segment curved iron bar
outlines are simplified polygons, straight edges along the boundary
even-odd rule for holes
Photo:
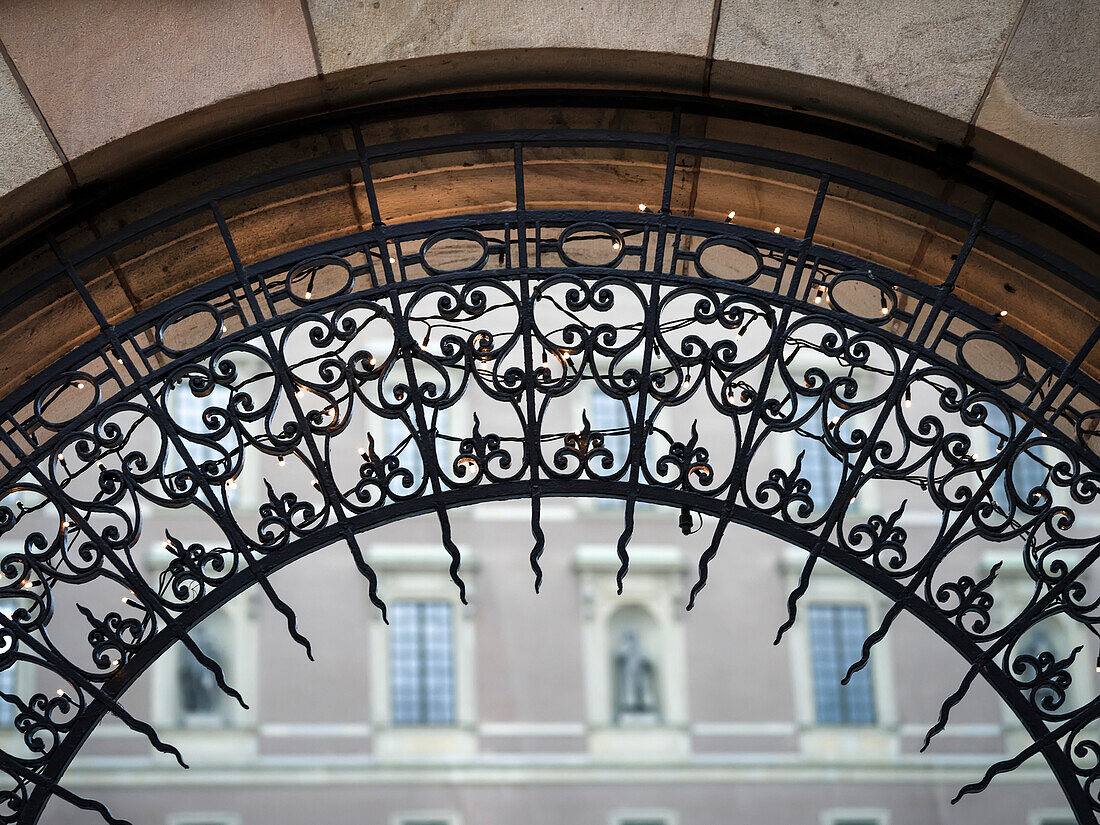
[[[1078,365],[1063,365],[1056,383],[1030,407],[966,366],[963,349],[983,328],[958,336],[954,362],[944,356],[943,335],[932,348],[896,334],[932,312],[974,322],[945,295],[915,297],[880,273],[835,268],[830,252],[803,241],[798,257],[780,251],[789,241],[731,226],[710,227],[709,237],[690,239],[686,221],[630,215],[602,221],[614,265],[577,268],[562,254],[572,228],[594,224],[527,213],[537,261],[525,268],[507,265],[518,244],[515,215],[472,218],[454,237],[502,245],[506,266],[494,272],[479,253],[475,268],[422,276],[425,250],[439,242],[435,224],[372,231],[373,241],[349,241],[341,255],[316,255],[285,271],[282,284],[245,282],[276,309],[265,321],[224,332],[242,297],[220,306],[217,298],[238,279],[189,295],[188,312],[162,312],[143,360],[151,364],[182,319],[209,312],[218,331],[113,398],[82,412],[26,457],[21,474],[8,479],[9,496],[39,491],[39,498],[4,508],[5,536],[20,535],[24,550],[6,556],[0,597],[48,602],[64,584],[108,578],[124,586],[142,575],[160,585],[125,597],[129,612],[85,613],[92,622],[93,669],[82,674],[113,698],[141,672],[145,644],[161,650],[176,629],[189,627],[246,582],[265,581],[264,570],[336,539],[428,506],[440,514],[460,502],[565,491],[668,504],[717,517],[717,536],[728,523],[748,524],[788,539],[859,575],[932,626],[971,661],[1017,711],[1062,780],[1085,776],[1049,733],[1092,719],[1092,704],[1067,717],[1064,685],[1071,677],[1065,656],[1034,664],[1011,652],[1035,621],[1060,612],[1094,624],[1083,583],[1057,562],[1057,554],[1096,542],[1068,531],[1075,512],[1095,498],[1094,462],[1049,414]],[[992,631],[993,577],[933,581],[964,527],[970,541],[1019,541],[1037,587],[1034,599],[1011,621]],[[903,507],[888,517],[859,518],[848,494],[891,479],[912,487],[946,515],[937,540],[918,563],[907,560]],[[144,506],[204,511],[227,535],[216,547],[168,536],[165,570],[152,577],[133,559]],[[760,255],[756,270],[739,281],[702,274],[653,273],[647,264],[660,232],[671,238],[674,256],[699,264],[696,248],[717,238],[735,239]],[[263,454],[308,469],[289,490],[265,472],[266,499],[251,527],[232,509],[231,480]],[[837,491],[816,491],[795,465],[776,467],[761,446],[784,433],[795,433],[837,462],[844,479]],[[551,402],[591,388],[621,402],[628,425],[618,430],[554,429]],[[885,314],[867,319],[814,303],[816,277],[895,293]],[[476,394],[515,417],[511,433],[484,432],[478,420],[449,433],[434,429],[431,413]],[[342,478],[336,443],[361,445],[370,428],[354,426],[368,410],[373,420],[402,420],[410,438],[382,453],[368,440],[353,478]],[[109,705],[67,679],[89,716],[52,729],[63,764]],[[1006,468],[1026,462],[1038,447],[1059,450],[1042,487],[1017,491]],[[172,392],[212,399],[218,386],[229,396],[208,405],[200,433],[173,418]],[[333,295],[315,300],[294,296],[296,278],[328,268],[339,275]],[[677,409],[696,400],[731,432],[685,430]],[[25,636],[48,638],[49,609],[13,613]],[[723,473],[710,455],[732,433],[734,460]],[[435,442],[453,442],[459,450],[449,466],[433,457]],[[1006,441],[1001,451],[979,455],[978,440],[990,432]],[[926,414],[910,422],[905,398],[921,396]],[[171,447],[213,455],[211,460],[174,460]],[[42,780],[47,793],[61,775],[51,758]],[[106,563],[109,550],[128,559],[117,577]],[[64,676],[77,666],[64,660],[40,664]],[[607,445],[611,438],[629,438],[625,458]],[[643,388],[654,407],[644,419],[637,415]],[[405,453],[411,443],[421,457],[414,472]],[[1056,505],[1053,495],[1065,490],[1075,506]],[[27,640],[13,634],[11,652],[26,650]],[[1080,809],[1083,791],[1072,784],[1067,791]],[[1011,383],[1035,387],[1026,369]],[[109,379],[81,369],[79,382]],[[637,245],[618,241],[639,228]],[[396,267],[385,275],[392,243]],[[695,592],[706,582],[705,557]],[[814,278],[787,277],[800,268]],[[294,398],[289,418],[278,414]]]
[[[866,652],[902,610],[916,615],[972,663],[960,690],[948,698],[931,738],[978,674],[1006,700],[1036,743],[1015,759],[995,765],[969,793],[1037,751],[1044,754],[1081,822],[1095,820],[1099,748],[1084,729],[1100,712],[1097,699],[1074,707],[1068,687],[1081,674],[1075,651],[1034,651],[1025,641],[1036,624],[1057,618],[1093,630],[1100,618],[1085,575],[1100,553],[1100,532],[1089,520],[1098,488],[1091,439],[1100,391],[1078,368],[1097,342],[1098,330],[1068,363],[951,294],[975,240],[988,236],[991,200],[975,215],[944,207],[939,213],[970,228],[945,283],[933,286],[814,243],[815,225],[831,181],[860,182],[848,171],[821,166],[816,203],[801,239],[670,214],[671,178],[683,140],[676,133],[644,140],[667,151],[663,201],[657,212],[530,211],[523,198],[523,146],[592,141],[599,135],[496,136],[515,153],[517,210],[384,227],[371,184],[370,163],[380,158],[456,145],[455,138],[355,151],[376,227],[246,267],[215,196],[164,213],[69,258],[55,246],[58,263],[99,323],[103,333],[5,400],[1,429],[0,536],[19,545],[0,560],[1,668],[34,666],[64,685],[57,697],[8,695],[27,754],[5,753],[0,763],[13,782],[0,822],[34,823],[53,794],[113,817],[58,784],[66,767],[103,713],[113,712],[164,750],[154,731],[122,710],[117,697],[171,644],[181,640],[228,692],[219,667],[188,637],[188,629],[245,587],[259,583],[299,641],[293,612],[266,577],[292,560],[334,542],[345,542],[381,610],[378,582],[355,541],[364,529],[421,512],[435,512],[459,588],[461,559],[449,535],[448,509],[477,501],[522,497],[532,499],[532,569],[538,586],[542,495],[592,495],[625,499],[619,580],[627,574],[634,505],[648,501],[715,518],[715,528],[690,599],[698,597],[728,524],[749,524],[808,550],[808,563],[790,601],[791,617],[820,557],[886,593],[894,604]],[[211,210],[234,269],[124,322],[109,324],[82,280],[82,267],[122,242],[201,208]],[[56,605],[80,584],[122,592],[123,611],[88,598],[90,661],[68,658],[50,638]],[[971,558],[972,575],[947,574],[945,561],[1010,541],[1035,587],[1029,601],[1000,618],[996,571]],[[222,532],[214,541],[169,533],[158,569],[135,557],[145,521],[166,509],[188,514]],[[619,402],[624,427],[594,427],[587,415],[571,419],[562,401],[596,393]],[[943,516],[928,548],[907,546],[907,504],[915,494]],[[255,512],[243,512],[231,493],[240,472],[259,466],[268,498]],[[816,490],[801,469],[806,449],[837,466],[837,489]],[[896,494],[891,514],[866,516],[853,504],[871,483]],[[473,401],[494,416],[441,426],[441,414]],[[980,347],[1013,367],[1006,375],[985,375],[970,362]],[[181,397],[205,407],[199,429],[181,418],[174,400]],[[791,462],[777,461],[771,445],[787,437],[806,446]],[[397,444],[379,445],[376,425],[388,420],[409,433]],[[317,171],[313,166],[266,176],[238,191]],[[713,156],[744,156],[743,148],[707,143]]]

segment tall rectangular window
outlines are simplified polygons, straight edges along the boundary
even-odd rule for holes
[[[588,405],[588,416],[593,430],[605,432],[616,430],[625,431],[621,434],[605,435],[604,446],[614,457],[614,467],[620,466],[626,458],[629,451],[630,443],[629,435],[625,433],[628,423],[627,413],[622,401],[607,395],[597,388],[593,388]]]
[[[385,420],[385,437],[384,452],[395,452],[400,448],[398,455],[402,467],[410,471],[413,475],[415,480],[419,481],[423,474],[423,460],[418,446],[409,429],[401,418],[390,418]]]
[[[12,695],[17,695],[17,665],[13,664],[0,672],[0,692]],[[0,698],[0,727],[7,727],[13,723],[17,709],[16,705]]]
[[[196,437],[211,437],[213,433],[203,418],[203,413],[209,409],[227,409],[231,399],[231,391],[227,386],[215,385],[207,396],[198,396],[191,391],[188,382],[184,382],[169,394],[172,417],[182,431],[186,449],[195,465],[201,469],[203,464],[208,461],[218,462],[223,469],[229,460],[223,453],[208,444],[192,440]],[[238,481],[234,480],[226,485],[227,499],[233,504],[238,498]],[[234,450],[235,442],[233,436],[229,434],[219,440],[219,444],[227,450]]]
[[[178,723],[181,727],[218,727],[228,725],[233,714],[228,699],[218,686],[214,675],[187,651],[181,649],[178,654],[176,676]],[[225,612],[221,611],[212,615],[191,630],[190,636],[208,656],[219,662],[228,662],[232,654],[232,627]]]
[[[17,695],[18,681],[18,662],[13,662],[10,666],[0,672],[0,691],[12,695]],[[13,724],[17,710],[16,705],[0,698],[0,727],[6,727]],[[0,604],[0,612],[10,619],[17,607],[16,600],[2,600]],[[5,648],[5,652],[9,652],[10,648]],[[8,645],[15,643],[9,640]]]
[[[418,444],[404,420],[398,417],[384,419],[384,436],[381,443],[377,445],[380,455],[393,452],[401,448],[398,454],[402,467],[410,471],[418,484],[423,475],[424,470],[423,459]],[[453,459],[455,446],[453,441],[437,437],[434,442],[438,461],[443,472],[450,472],[450,463]],[[427,427],[434,425],[437,433],[444,433],[448,431],[450,410],[446,409],[435,412],[426,408],[425,412]],[[408,415],[415,426],[415,413],[410,407]]]
[[[823,511],[831,504],[839,489],[843,475],[843,463],[832,456],[821,441],[809,438],[797,438],[796,450],[800,452],[804,451],[800,475],[811,483],[810,493],[816,510]]]
[[[809,608],[809,624],[816,717],[819,724],[843,724],[866,725],[876,723],[876,717],[872,677],[869,667],[856,673],[847,686],[841,685],[841,680],[850,665],[859,658],[863,642],[867,634],[867,613],[865,607],[858,605],[817,604]]]
[[[173,416],[182,429],[194,435],[209,437],[212,433],[202,416],[206,410],[215,408],[227,409],[232,394],[229,388],[217,384],[207,396],[200,396],[193,393],[186,381],[172,393],[171,398],[174,403]],[[188,451],[196,464],[200,465],[207,461],[225,461],[220,453],[208,445],[196,442],[188,442]],[[233,446],[231,440],[227,438],[221,442],[227,447]]]
[[[1044,460],[1042,445],[1031,445],[1029,449],[1018,453],[1011,468],[1012,482],[1020,499],[1027,502],[1031,489],[1048,487],[1048,470]],[[1007,481],[1004,474],[994,482],[990,491],[998,507],[1007,512],[1009,508],[1009,497]],[[997,435],[989,433],[990,456],[999,456],[1004,443]],[[987,476],[990,470],[985,470]]]
[[[606,435],[609,431],[624,430],[628,427],[627,414],[622,402],[605,394],[597,387],[592,387],[586,407],[587,415],[593,431],[605,433],[603,448],[611,452],[613,469],[619,469],[626,460],[629,452],[630,444],[629,434]],[[594,500],[594,506],[600,509],[609,509],[621,506],[613,499],[602,498]],[[601,459],[594,464],[594,470],[601,474],[605,472]]]
[[[430,601],[416,602],[394,602],[390,612],[390,652],[393,722],[397,725],[449,725],[455,722],[455,700],[452,608],[450,603]]]

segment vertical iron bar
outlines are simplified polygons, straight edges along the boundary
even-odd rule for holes
[[[692,609],[698,594],[706,584],[709,563],[716,555],[733,510],[733,506],[739,493],[744,492],[741,485],[745,480],[749,461],[756,449],[752,445],[775,367],[776,363],[781,357],[781,349],[793,310],[790,304],[784,304],[772,336],[769,349],[756,398],[752,406],[738,453],[734,458],[725,505],[715,527],[710,543],[701,556],[698,565],[699,578],[690,591],[687,609]],[[814,202],[793,269],[790,283],[787,290],[788,296],[796,296],[830,182],[829,175],[823,175],[820,179]]]
[[[630,426],[628,490],[624,508],[624,527],[618,538],[616,550],[620,565],[616,575],[617,593],[622,594],[623,582],[629,566],[628,544],[633,534],[635,513],[641,462],[645,461],[645,447],[648,437],[646,418],[647,403],[651,387],[652,356],[657,334],[657,316],[660,303],[660,278],[655,274],[664,270],[664,260],[672,189],[674,184],[675,164],[678,154],[678,142],[682,111],[677,107],[674,112],[668,141],[661,210],[658,217],[658,228],[649,299],[644,309],[643,359],[635,409],[631,416],[627,405]]]
[[[320,492],[329,503],[356,565],[368,582],[370,600],[385,614],[385,608],[377,594],[377,578],[372,568],[367,565],[347,523],[346,516],[340,504],[340,496],[330,469],[314,443],[309,425],[296,396],[297,387],[289,377],[289,367],[271,332],[266,325],[259,324],[261,334],[270,355],[273,374],[283,391],[313,462],[314,473],[321,488]],[[247,301],[259,321],[260,316],[257,302],[249,286],[247,273],[237,253],[236,246],[217,202],[212,202],[211,207],[220,231],[223,242],[233,263],[234,272]],[[290,635],[304,647],[312,660],[311,648],[308,641],[296,629],[296,619],[289,607],[273,596],[274,591],[267,587],[264,591],[286,618]]]

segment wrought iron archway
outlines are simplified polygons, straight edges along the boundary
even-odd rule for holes
[[[169,645],[180,643],[244,704],[187,631],[243,589],[257,584],[308,652],[291,608],[270,585],[271,572],[325,545],[345,543],[380,609],[385,609],[356,537],[365,530],[419,513],[435,513],[457,587],[464,587],[448,514],[454,506],[496,499],[531,499],[532,571],[538,588],[543,544],[539,505],[546,496],[591,495],[625,500],[619,580],[627,574],[635,505],[641,502],[670,506],[690,525],[702,515],[711,534],[690,599],[696,600],[729,524],[749,525],[807,549],[806,566],[789,602],[789,627],[818,560],[827,560],[878,589],[893,602],[881,627],[868,637],[858,669],[901,612],[911,612],[970,662],[964,681],[945,701],[933,735],[980,675],[1018,716],[1034,742],[959,794],[976,791],[1036,753],[1044,754],[1080,821],[1095,821],[1100,748],[1086,729],[1100,713],[1097,699],[1075,706],[1068,699],[1080,649],[1036,652],[1023,643],[1031,629],[1056,616],[1094,632],[1097,616],[1087,577],[1100,551],[1100,531],[1089,519],[1098,489],[1091,443],[1100,392],[1081,370],[1100,329],[1067,362],[958,298],[952,290],[977,239],[988,238],[1088,284],[1089,277],[989,222],[992,194],[974,214],[836,166],[766,150],[680,137],[671,135],[512,132],[358,148],[312,170],[352,164],[361,170],[374,226],[255,263],[243,263],[216,190],[72,255],[53,242],[55,269],[80,295],[102,333],[4,401],[2,538],[19,544],[0,561],[1,669],[27,664],[56,677],[57,693],[0,694],[14,709],[24,752],[0,751],[0,767],[11,779],[0,821],[33,823],[53,795],[118,822],[102,804],[75,795],[59,780],[99,718],[111,712],[162,751],[183,757],[119,704],[124,691]],[[81,272],[127,239],[198,211],[212,215],[233,265],[231,269],[122,323],[110,324]],[[386,226],[373,192],[371,164],[392,156],[443,151],[458,145],[505,145],[514,156],[515,209]],[[933,285],[814,243],[826,191],[838,183],[877,192],[967,229],[949,274]],[[711,157],[753,158],[815,174],[818,192],[802,237],[672,214],[670,196],[677,154],[688,150]],[[530,146],[606,144],[663,150],[667,159],[663,201],[634,211],[528,210],[524,195],[524,151]],[[136,559],[144,522],[163,509],[186,509],[222,532],[215,544],[167,534],[165,564],[152,573]],[[1034,588],[1028,600],[997,622],[997,566],[983,570],[977,549],[1003,543],[1018,554]],[[836,489],[815,490],[802,471],[803,453],[777,464],[763,445],[792,433],[837,464]],[[575,419],[561,403],[593,392],[620,405],[626,424],[613,430]],[[79,604],[90,646],[77,657],[51,641],[60,603]],[[942,515],[936,537],[927,548],[907,544],[906,505],[920,497]],[[262,477],[266,501],[246,514],[231,491],[245,470]],[[895,505],[869,515],[852,505],[870,484],[896,492]],[[384,447],[359,423],[363,414],[398,423],[406,437]],[[310,171],[289,167],[234,187],[260,191]],[[180,395],[204,405],[201,430],[190,429],[175,413]],[[461,402],[468,414],[442,427],[439,415]],[[979,357],[1007,371],[975,369]]]

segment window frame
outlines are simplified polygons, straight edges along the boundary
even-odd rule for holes
[[[172,813],[167,816],[166,825],[241,825],[240,815],[227,813],[189,813]]]
[[[1042,465],[1056,463],[1059,459],[1057,451],[1047,444],[1040,444],[1037,451],[1034,446],[1026,446],[1025,453],[1038,452],[1037,456],[1032,457],[1032,462],[1045,470],[1044,477],[1045,489],[1051,494],[1053,507],[1071,505],[1069,491],[1065,488],[1049,483],[1050,472]],[[1007,484],[1003,478],[998,478],[997,482],[990,488],[990,494],[994,503],[1003,511],[1007,502]],[[999,456],[1001,449],[1001,438],[991,431],[983,431],[985,435],[985,456]],[[1030,513],[1017,513],[1017,521],[1029,519]],[[1017,490],[1023,497],[1027,495],[1028,489]],[[1082,509],[1081,515],[1085,515],[1087,509],[1075,508]],[[1021,456],[1017,456],[1016,461],[1020,460]]]
[[[365,559],[386,583],[386,598],[389,603],[404,601],[445,601],[451,604],[454,707],[454,718],[451,724],[412,725],[395,723],[393,717],[390,641],[390,627],[384,623],[380,612],[371,607],[363,606],[371,616],[365,639],[373,664],[368,673],[369,719],[375,738],[375,753],[383,760],[429,753],[454,757],[472,756],[477,748],[476,626],[474,609],[478,564],[476,555],[469,547],[459,546],[463,559],[463,575],[471,605],[463,606],[448,572],[450,557],[439,544],[383,543],[369,544],[365,549]],[[361,595],[365,602],[369,599],[365,586]]]
[[[787,471],[792,470],[799,451],[797,444],[798,435],[793,430],[781,433],[773,433],[772,438],[778,436],[772,456],[776,466]],[[844,376],[846,373],[837,369],[836,363],[818,353],[803,352],[790,365],[792,374],[805,372],[806,369],[818,368],[825,372],[830,380]],[[879,504],[879,497],[876,483],[873,479],[863,485],[853,507],[847,511],[854,515],[865,516],[877,511]],[[820,502],[815,500],[812,517],[817,518],[825,513],[828,505],[835,497],[835,493],[823,508]],[[829,461],[835,461],[825,448],[822,442],[818,442]],[[838,471],[843,480],[843,463],[837,463]],[[876,391],[882,389],[876,386]],[[820,411],[815,411],[817,417]]]
[[[893,663],[893,644],[891,635],[877,644],[867,667],[872,669],[876,723],[854,725],[817,723],[808,621],[799,620],[788,630],[790,667],[794,700],[794,714],[801,752],[809,758],[851,761],[873,762],[891,762],[900,754],[900,726],[898,716],[898,701]],[[810,605],[842,603],[865,606],[869,630],[880,623],[889,603],[881,594],[831,565],[819,564],[809,590],[800,601],[800,613],[805,614]],[[806,558],[805,550],[789,546],[780,557],[781,576],[788,590],[796,586]]]
[[[623,421],[621,426],[629,428],[629,417],[623,402],[608,395],[593,380],[583,393],[578,393],[572,408],[573,422],[568,426],[575,426],[579,430],[583,424],[582,413],[586,414],[593,430],[600,430],[602,427],[593,411],[593,401],[597,397],[613,402],[623,411]],[[621,511],[621,502],[613,499],[603,499],[586,497],[578,500],[579,509],[585,511],[602,515]],[[657,516],[667,517],[669,513],[668,509],[659,505],[638,501],[635,506],[635,516],[646,518]],[[661,443],[654,440],[654,433],[650,433],[645,441],[643,462],[652,466],[662,453],[655,452]],[[629,462],[630,432],[613,438],[624,439],[626,455],[623,459],[624,463]],[[636,396],[625,401],[625,405],[633,405],[637,411],[637,401]],[[629,360],[624,363],[641,368],[641,359],[637,359],[636,364]],[[640,482],[644,485],[644,478],[640,476]],[[620,466],[617,461],[612,467]]]
[[[413,810],[411,811],[400,811],[392,814],[389,819],[390,825],[425,825],[439,823],[446,825],[465,825],[461,813],[452,811],[430,810]]]
[[[220,485],[212,484],[215,491],[220,487],[225,488],[226,498],[230,510],[251,509],[260,503],[260,484],[259,455],[245,444],[242,448],[243,458],[240,471],[233,481],[233,487],[227,482]],[[181,400],[188,397],[189,390],[180,391],[188,383],[186,377],[181,384],[168,390],[168,403],[165,411],[173,423],[181,424]],[[235,360],[239,369],[259,368],[260,363],[255,357],[238,354]],[[185,435],[181,434],[185,441],[185,445],[193,460],[200,466],[205,458],[197,457],[193,454],[193,445]],[[183,469],[181,457],[177,455],[169,468],[169,473]],[[211,394],[223,389],[230,393],[226,403],[232,398],[234,388],[218,384]],[[209,401],[211,396],[207,396],[205,400]],[[192,393],[190,398],[197,398]]]
[[[158,729],[170,731],[170,736],[194,764],[223,763],[239,764],[255,759],[258,753],[258,733],[262,718],[259,668],[260,630],[257,614],[257,591],[251,589],[221,607],[230,635],[228,650],[219,662],[225,672],[226,681],[247,698],[250,710],[246,710],[229,697],[225,697],[226,716],[222,724],[185,725],[180,714],[178,672],[180,657],[190,655],[181,644],[174,644],[165,651],[151,671],[151,717]],[[145,562],[150,570],[146,575],[153,576],[167,564],[170,555],[162,542],[150,546]]]
[[[1044,623],[1051,623],[1061,638],[1053,640],[1058,650],[1052,652],[1063,657],[1079,645],[1083,648],[1070,670],[1074,677],[1067,690],[1066,707],[1080,707],[1094,697],[1094,684],[1092,677],[1094,657],[1089,653],[1094,649],[1095,639],[1079,622],[1068,620],[1063,614],[1044,618]],[[1030,602],[1034,591],[1034,583],[1026,571],[1020,554],[998,550],[990,550],[982,554],[982,568],[989,570],[1000,563],[996,588],[993,617],[995,622],[1004,622],[1006,616],[1014,616]],[[1002,734],[1005,738],[1006,748],[1020,750],[1032,741],[1008,706],[1002,703],[1000,715]],[[1064,554],[1065,561],[1071,566],[1079,562],[1083,554]],[[1054,818],[1064,815],[1054,809],[1049,815]]]
[[[455,652],[455,619],[453,603],[449,600],[431,599],[405,599],[392,601],[389,639],[391,720],[394,727],[449,727],[454,725],[456,717]],[[398,642],[397,635],[400,626],[396,617],[399,607],[410,606],[415,608],[415,640],[413,644],[416,670],[415,685],[417,695],[415,719],[409,720],[399,711],[401,704],[394,688],[397,675]],[[434,606],[446,607],[446,648],[447,660],[445,668],[450,689],[445,720],[433,720],[431,704],[428,694],[432,676],[430,672],[432,664],[429,660],[431,623],[433,619],[429,609]]]
[[[16,661],[12,666],[0,672],[0,678],[10,678],[12,682],[5,692],[11,693],[26,701],[35,691],[35,676],[33,667],[22,666]],[[22,740],[22,734],[17,731],[14,724],[19,711],[15,705],[0,699],[0,714],[10,714],[9,718],[0,718],[0,743],[6,740]],[[0,541],[0,560],[14,552],[22,552],[19,542]],[[0,603],[0,609],[6,607],[8,602],[16,603],[17,599],[2,599]],[[34,589],[40,590],[40,585]]]
[[[219,708],[211,711],[188,711],[184,709],[181,693],[181,670],[186,662],[191,667],[201,667],[196,663],[188,661],[189,657],[181,651],[173,663],[176,699],[175,706],[177,712],[176,727],[192,730],[213,729],[233,723],[233,700],[218,690],[216,696]],[[229,647],[237,647],[237,643],[233,617],[225,612],[217,611],[191,630],[190,634],[199,647],[203,648],[211,629],[220,637],[229,636]],[[229,667],[228,661],[232,658],[231,652],[223,650],[211,652],[208,647],[203,650],[225,667]],[[206,625],[213,621],[215,625]]]
[[[669,825],[679,825],[680,821],[678,812],[668,809],[630,808],[632,809],[617,809],[611,812],[608,821],[610,825]]]
[[[1030,825],[1063,825],[1075,823],[1077,821],[1075,816],[1069,809],[1061,808],[1045,808],[1029,812],[1027,823]]]
[[[890,825],[891,815],[890,810],[879,808],[835,808],[822,811],[821,816],[821,825]]]
[[[852,684],[831,686],[822,684],[816,673],[816,663],[822,653],[815,648],[814,641],[815,629],[813,618],[815,611],[828,610],[830,622],[829,632],[838,637],[830,640],[836,649],[830,652],[836,654],[838,671],[847,667],[858,656],[857,652],[844,653],[843,611],[848,610],[860,611],[862,620],[860,644],[870,630],[870,623],[866,606],[848,601],[830,602],[815,600],[806,607],[807,619],[810,623],[809,630],[815,721],[820,726],[873,726],[877,724],[878,713],[873,670],[865,668],[853,677],[868,679],[870,720],[855,720],[856,712],[864,707],[856,708],[854,695],[846,692],[853,689]],[[838,721],[822,721],[822,691],[833,687],[837,690]]]
[[[794,464],[800,451],[798,434],[793,431],[773,433],[769,438],[776,438],[776,445],[772,454],[774,466],[788,472],[793,470]],[[875,479],[864,483],[855,501],[847,511],[850,517],[865,517],[878,511],[880,498]],[[835,492],[825,501],[818,501],[815,497],[812,518],[821,518],[835,498]],[[819,446],[826,460],[834,462],[841,479],[839,483],[843,484],[843,465],[830,455],[822,442],[813,442]],[[800,477],[812,481],[805,473],[807,464],[804,456]],[[810,495],[813,496],[817,485],[812,485]]]
[[[379,456],[386,456],[402,441],[408,440],[398,457],[402,460],[401,467],[412,472],[415,484],[422,483],[425,473],[424,458],[413,432],[405,428],[402,418],[386,416],[364,406],[362,422],[362,445],[366,446],[368,433],[374,437],[375,449]],[[463,395],[452,405],[442,408],[424,407],[426,422],[430,427],[435,421],[435,428],[462,437],[456,430],[455,422],[461,420],[460,412],[464,407]],[[459,442],[436,438],[437,459],[442,473],[446,478],[454,475],[451,465],[458,453]],[[395,384],[401,381],[392,377],[379,388],[384,396],[388,396]],[[415,427],[415,412],[411,402],[405,409]],[[397,440],[391,443],[391,428],[400,427]]]

